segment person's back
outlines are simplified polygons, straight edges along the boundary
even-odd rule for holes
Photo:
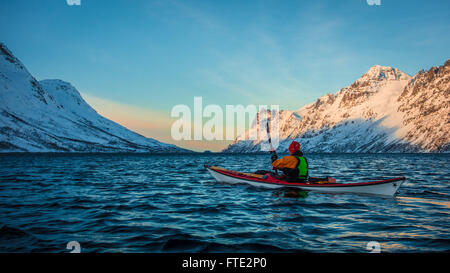
[[[288,181],[293,182],[301,180],[308,180],[308,163],[302,152],[300,150],[300,144],[294,140],[289,147],[290,155],[279,159],[277,157],[275,153],[272,157],[272,166],[277,169],[282,170]]]

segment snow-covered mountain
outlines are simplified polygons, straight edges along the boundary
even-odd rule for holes
[[[372,67],[360,78],[351,85],[334,94],[328,94],[319,98],[316,102],[307,105],[296,111],[279,111],[279,138],[280,144],[277,150],[287,153],[287,148],[291,141],[295,139],[300,142],[304,151],[309,152],[372,152],[450,152],[450,60],[439,68],[433,67],[428,72],[423,71],[412,77],[396,68],[376,65]],[[266,134],[263,129],[257,140],[248,140],[248,136],[260,132],[259,123],[254,121],[250,129],[243,135],[237,137],[233,144],[229,145],[223,152],[261,152],[261,144],[266,142]],[[258,116],[265,117],[265,112],[261,111]]]
[[[69,83],[59,80],[48,80],[38,81],[29,73],[25,67],[8,49],[4,44],[0,43],[0,152],[184,152],[188,151],[174,145],[162,143],[156,140],[142,136],[114,122],[103,117],[84,101],[79,92]]]

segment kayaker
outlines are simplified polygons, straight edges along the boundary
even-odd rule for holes
[[[293,182],[307,180],[308,178],[308,164],[307,160],[303,155],[301,151],[301,145],[296,141],[292,141],[289,147],[290,155],[279,159],[275,152],[271,158],[272,162],[272,166],[277,169],[281,170],[286,177],[286,181]]]

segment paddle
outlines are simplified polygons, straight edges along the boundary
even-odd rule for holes
[[[271,117],[267,116],[267,121],[266,128],[268,137],[268,141],[270,145],[270,154],[272,154],[272,152],[275,156],[276,154],[276,150],[273,148],[270,134],[270,129],[269,124],[270,118]],[[278,170],[276,168],[275,170],[276,174],[278,174]]]
[[[270,134],[270,128],[269,126],[270,118],[268,115],[267,120],[266,129],[268,137],[268,141],[270,145],[270,154],[274,153],[276,156],[276,152],[273,148]]]

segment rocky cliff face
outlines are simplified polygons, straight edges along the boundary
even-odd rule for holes
[[[402,113],[404,117],[402,121],[402,135],[405,140],[420,147],[426,151],[431,151],[442,152],[450,150],[450,59],[443,66],[437,67],[433,67],[429,70],[419,72],[409,83],[398,98],[399,105],[398,111]]]
[[[187,150],[169,144],[165,144],[153,139],[145,137],[133,132],[118,124],[101,116],[85,102],[78,91],[69,83],[59,80],[50,80],[38,81],[29,73],[25,67],[8,49],[5,45],[0,43],[0,152],[183,152]]]
[[[442,67],[432,68],[426,72],[420,72],[413,78],[396,68],[376,65],[372,67],[360,78],[351,85],[342,89],[334,94],[328,94],[319,98],[316,102],[307,105],[296,111],[279,111],[279,131],[280,143],[278,150],[282,152],[287,152],[287,147],[293,139],[300,142],[304,151],[309,152],[440,152],[449,151],[450,133],[449,122],[449,60]],[[235,142],[223,151],[228,152],[259,152],[266,136],[263,132],[257,140],[248,140],[247,135],[253,131],[259,131],[259,125],[255,121],[247,134],[238,137]]]

